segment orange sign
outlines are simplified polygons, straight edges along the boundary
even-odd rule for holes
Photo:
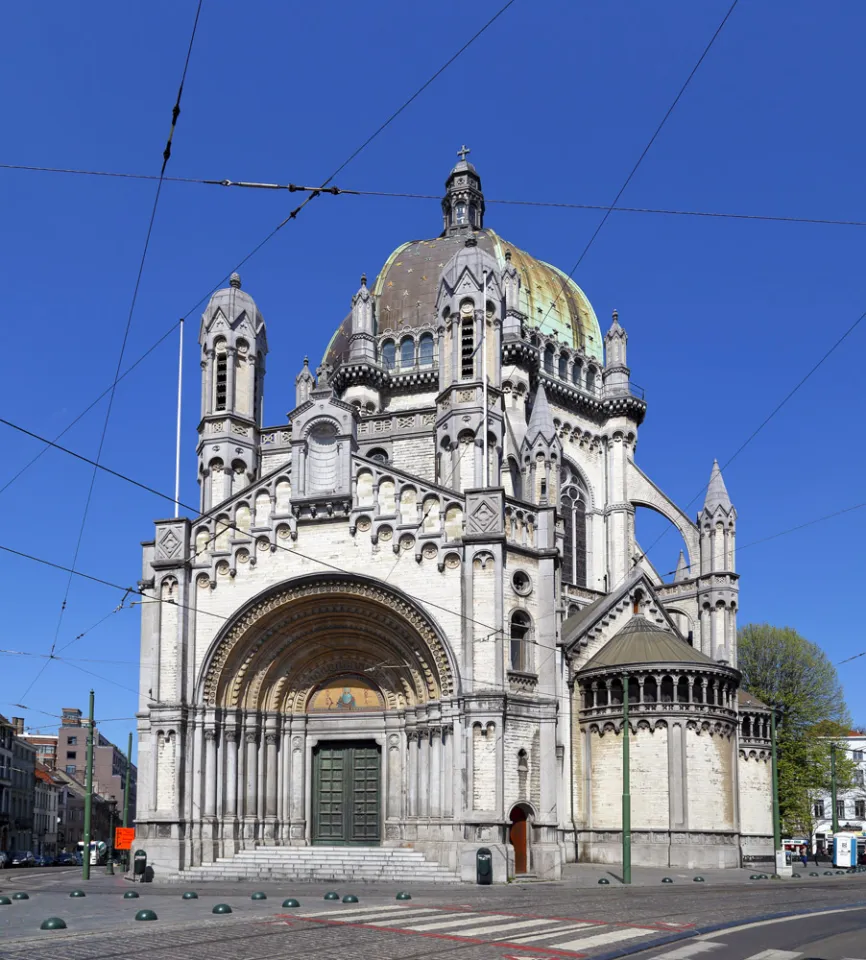
[[[116,850],[130,850],[135,836],[135,830],[131,827],[117,827],[115,830],[115,841],[114,846]]]

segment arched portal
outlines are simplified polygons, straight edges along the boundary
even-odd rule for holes
[[[366,578],[325,574],[303,578],[280,585],[253,599],[227,624],[214,641],[200,669],[197,698],[204,721],[203,820],[213,822],[229,848],[260,843],[377,843],[384,839],[400,840],[405,819],[452,816],[450,778],[453,757],[451,713],[460,683],[451,652],[432,619],[398,590]]]
[[[529,823],[531,812],[525,804],[517,804],[512,809],[509,815],[510,822],[509,833],[509,840],[514,850],[515,863],[514,870],[516,875],[529,873]]]

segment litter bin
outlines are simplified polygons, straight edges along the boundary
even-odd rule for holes
[[[480,848],[476,854],[476,882],[480,885],[488,885],[492,884],[492,856],[491,851],[487,848]]]
[[[137,850],[134,855],[133,871],[135,876],[140,882],[144,882],[147,865],[147,856],[145,851],[141,850]]]

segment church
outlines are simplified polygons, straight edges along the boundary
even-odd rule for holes
[[[449,879],[475,880],[477,850],[490,850],[495,881],[525,876],[556,880],[571,862],[620,862],[624,701],[629,709],[633,863],[676,867],[729,867],[772,858],[769,709],[738,687],[736,514],[717,464],[712,467],[705,503],[694,518],[675,505],[636,462],[637,435],[648,405],[629,377],[626,332],[615,311],[604,336],[588,296],[565,273],[498,235],[488,224],[480,175],[463,150],[444,184],[441,233],[399,245],[370,284],[364,276],[314,373],[305,359],[287,420],[270,426],[261,421],[268,347],[264,315],[237,275],[212,297],[200,320],[201,410],[197,444],[201,515],[160,521],[143,549],[142,591],[161,602],[142,603],[137,843],[163,877],[281,856],[307,866],[338,848],[364,859],[410,851]],[[636,508],[656,510],[680,531],[683,551],[671,582],[659,575],[634,539]]]

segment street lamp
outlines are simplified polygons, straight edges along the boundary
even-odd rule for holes
[[[836,758],[836,743],[832,742],[830,746],[831,768],[831,794],[832,816],[832,830],[834,835],[839,832],[837,797]]]
[[[630,786],[630,769],[629,708],[629,674],[624,671],[623,677],[623,774],[622,813],[622,883],[631,884],[631,809]]]

